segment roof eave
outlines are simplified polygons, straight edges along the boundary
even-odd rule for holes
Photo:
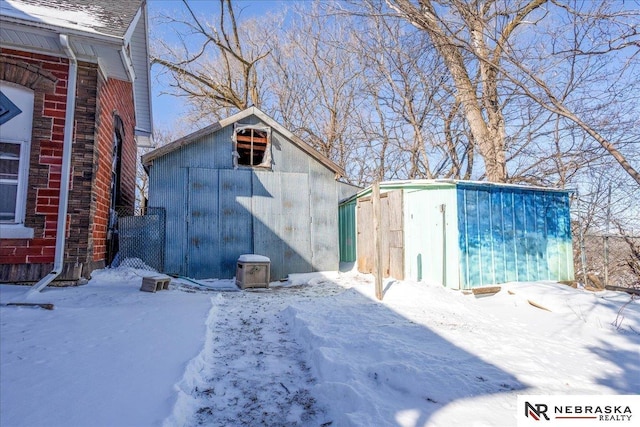
[[[63,57],[67,55],[58,43],[57,34],[67,34],[75,42],[90,46],[95,55],[77,54],[79,60],[90,62],[97,62],[106,77],[129,81],[134,85],[134,92],[144,98],[145,102],[136,99],[136,134],[143,142],[141,146],[146,147],[153,144],[152,136],[153,130],[152,113],[142,114],[138,109],[148,105],[151,109],[150,67],[147,60],[144,70],[140,69],[147,79],[138,79],[132,65],[132,59],[129,55],[136,55],[135,51],[127,54],[127,45],[131,46],[131,40],[137,25],[144,25],[145,35],[144,51],[138,50],[138,56],[148,57],[148,39],[146,17],[146,4],[142,2],[123,36],[104,34],[90,28],[58,25],[35,19],[25,19],[25,16],[13,16],[5,10],[0,15],[0,20],[5,28],[9,28],[18,33],[39,35],[57,40],[44,45],[28,45],[20,41],[30,39],[2,40],[0,45],[6,48]],[[105,54],[112,51],[114,54]]]
[[[66,26],[62,26],[40,21],[35,19],[25,19],[22,17],[13,16],[5,14],[0,14],[0,21],[51,31],[58,33],[62,33],[77,37],[81,37],[87,39],[91,39],[105,43],[114,44],[121,44],[124,38],[120,36],[105,34],[98,31],[82,27]]]

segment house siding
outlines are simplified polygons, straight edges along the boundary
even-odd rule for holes
[[[34,239],[4,239],[0,238],[0,281],[11,282],[17,280],[33,281],[38,280],[52,268],[55,250],[58,202],[66,104],[66,86],[68,75],[68,64],[67,59],[19,51],[3,49],[0,58],[0,79],[34,90],[34,105],[29,173],[25,219],[24,226],[34,229]]]
[[[3,49],[0,59],[0,79],[34,89],[34,107],[25,226],[34,229],[34,239],[0,239],[0,282],[31,282],[39,280],[52,269],[55,252],[65,121],[67,86],[69,67],[68,60],[64,58],[7,49]],[[100,234],[108,216],[108,206],[104,209],[104,192],[108,190],[109,181],[98,173],[111,167],[111,152],[113,125],[106,117],[115,109],[127,118],[130,136],[123,149],[127,158],[123,160],[123,181],[127,196],[127,204],[133,205],[135,190],[135,144],[132,121],[134,117],[131,84],[111,80],[99,83],[100,77],[97,64],[79,62],[78,67],[73,151],[63,272],[57,280],[74,281],[82,277],[88,277],[93,269],[104,266],[104,233]],[[97,132],[102,132],[103,148],[96,144]]]
[[[132,63],[136,77],[135,94],[135,112],[138,123],[142,125],[142,130],[150,132],[151,130],[152,117],[151,102],[148,89],[149,85],[149,59],[147,47],[147,15],[146,8],[142,8],[140,12],[142,14],[132,34],[131,41]]]

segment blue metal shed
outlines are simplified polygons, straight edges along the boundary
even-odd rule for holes
[[[338,201],[355,193],[354,188],[337,180],[345,174],[339,167],[257,108],[252,107],[237,114],[146,154],[142,160],[149,173],[149,206],[165,208],[166,213],[165,272],[197,278],[230,278],[235,275],[237,258],[242,254],[253,253],[269,257],[271,261],[271,280],[286,278],[288,274],[325,270],[337,270],[339,261],[338,236]]]
[[[381,184],[381,194],[397,194],[382,201],[382,224],[388,224],[387,216],[400,216],[402,225],[384,231],[388,236],[385,241],[389,248],[384,248],[383,263],[386,273],[400,279],[433,281],[451,288],[466,289],[515,281],[574,280],[572,241],[570,221],[569,191],[525,186],[480,182],[437,180],[408,181],[385,182]],[[369,244],[371,231],[367,205],[372,190],[368,188],[341,203],[339,215],[341,262],[358,262],[359,271],[371,272],[371,265]]]

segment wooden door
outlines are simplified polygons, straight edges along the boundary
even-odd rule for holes
[[[403,220],[403,194],[401,189],[381,194],[380,224],[382,237],[382,269],[384,277],[392,277],[400,280],[404,279],[404,243]],[[365,273],[373,273],[375,268],[375,257],[373,219],[373,207],[371,196],[358,199],[356,208],[357,238],[357,261],[358,271]]]

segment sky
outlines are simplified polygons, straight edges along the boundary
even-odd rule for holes
[[[349,271],[290,275],[288,281],[271,283],[269,288],[239,291],[231,280],[193,281],[173,277],[169,289],[152,293],[140,291],[142,277],[155,275],[152,271],[130,268],[126,259],[120,267],[95,271],[88,285],[62,288],[48,287],[27,302],[54,304],[54,310],[24,306],[6,306],[10,302],[25,302],[25,287],[0,284],[0,424],[4,427],[33,426],[225,426],[258,425],[281,426],[359,426],[430,427],[515,426],[524,413],[518,397],[535,395],[535,399],[564,399],[576,395],[596,396],[598,404],[618,404],[630,398],[635,418],[640,412],[640,301],[620,292],[604,291],[595,293],[550,282],[504,284],[496,295],[480,297],[422,282],[384,280],[384,300],[376,300],[373,276]]]

